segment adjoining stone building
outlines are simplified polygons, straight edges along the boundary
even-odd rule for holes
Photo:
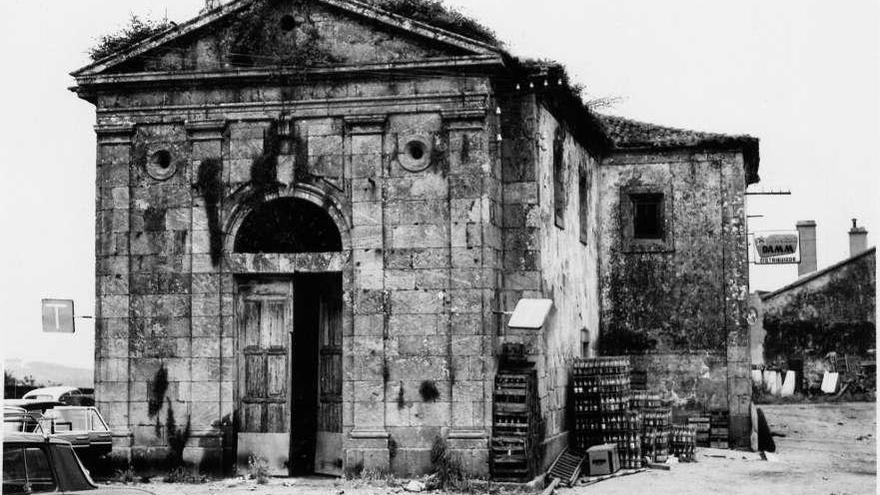
[[[114,430],[114,451],[140,460],[163,457],[173,433],[162,427],[168,409],[192,430],[183,456],[206,466],[245,462],[252,452],[268,457],[275,471],[339,473],[344,469],[390,469],[403,475],[428,469],[431,444],[441,436],[475,474],[487,473],[494,375],[502,342],[525,342],[538,371],[545,464],[566,444],[569,424],[565,403],[569,360],[603,350],[636,352],[652,380],[695,408],[722,408],[741,419],[749,402],[747,336],[743,310],[748,292],[745,263],[743,192],[757,177],[757,140],[651,127],[611,117],[600,119],[585,109],[557,65],[520,63],[493,44],[349,0],[234,0],[75,72],[77,95],[97,106],[97,208],[96,400]],[[551,298],[555,307],[540,332],[506,329],[509,313],[521,298]],[[619,346],[641,332],[650,344]]]
[[[853,375],[863,372],[862,365],[876,362],[876,247],[867,247],[867,230],[857,226],[854,219],[850,234],[850,257],[817,271],[815,241],[806,247],[802,241],[802,260],[807,268],[799,267],[800,278],[772,292],[758,293],[754,306],[758,316],[752,330],[752,348],[756,364],[776,369],[796,371],[796,391],[817,392],[821,385],[824,371],[835,371]],[[798,223],[802,238],[816,239],[816,222],[807,221]],[[874,390],[873,380],[868,380],[870,389]]]

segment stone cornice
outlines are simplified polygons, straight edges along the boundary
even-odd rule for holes
[[[92,90],[124,86],[148,85],[152,87],[163,86],[175,86],[183,84],[236,84],[275,81],[286,78],[301,80],[315,80],[363,77],[374,79],[381,73],[403,73],[409,76],[420,71],[426,71],[426,77],[430,77],[431,72],[440,69],[456,71],[466,76],[468,69],[484,69],[483,75],[488,75],[488,69],[503,67],[503,61],[499,55],[494,54],[436,58],[394,63],[366,64],[305,69],[286,66],[261,67],[237,70],[203,71],[172,71],[85,75],[77,77],[77,86],[70,89],[79,93],[88,92]]]
[[[356,135],[361,134],[380,134],[384,133],[387,121],[387,114],[370,114],[368,115],[355,115],[344,117],[344,121],[348,134]]]
[[[193,141],[221,140],[227,124],[225,120],[208,120],[206,121],[186,121],[185,127],[190,140]]]
[[[445,110],[440,113],[448,130],[480,130],[484,127],[487,114],[486,108],[480,109],[467,109]]]
[[[337,98],[287,101],[235,103],[220,103],[209,105],[188,105],[133,107],[123,108],[115,107],[96,110],[99,118],[103,115],[120,115],[137,116],[141,115],[174,117],[189,112],[211,113],[217,117],[230,118],[230,114],[241,114],[233,118],[248,120],[248,114],[254,114],[254,119],[264,119],[266,115],[277,114],[283,112],[294,112],[297,118],[319,117],[333,115],[344,117],[357,117],[381,115],[386,112],[393,111],[398,113],[431,111],[438,112],[453,108],[478,112],[485,116],[488,98],[488,94],[483,92],[459,92],[418,95],[402,95],[390,96]]]
[[[98,144],[131,144],[135,128],[133,124],[128,123],[122,124],[100,124],[94,126]]]

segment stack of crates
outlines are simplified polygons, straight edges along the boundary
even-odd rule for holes
[[[676,425],[672,427],[671,445],[672,455],[676,456],[681,462],[695,462],[696,440],[697,433],[695,426],[683,425]]]
[[[633,392],[630,404],[631,409],[636,410],[652,409],[662,407],[662,402],[659,394],[649,392],[642,390],[637,390]]]
[[[696,445],[699,447],[710,447],[710,417],[706,416],[692,416],[688,418],[688,425],[694,428],[696,432]]]
[[[537,473],[539,456],[541,425],[536,373],[534,369],[499,371],[496,376],[493,398],[493,432],[490,461],[493,478],[498,481],[522,482],[532,479]]]
[[[582,359],[574,362],[572,374],[572,390],[575,425],[572,447],[582,453],[592,446],[610,443],[617,445],[621,466],[626,469],[641,467],[641,441],[640,434],[641,426],[640,415],[631,413],[629,406],[631,397],[630,382],[630,366],[628,357],[602,357],[590,359]]]
[[[643,455],[653,462],[661,463],[666,461],[669,455],[669,444],[670,434],[672,430],[672,412],[670,408],[656,407],[652,407],[641,410],[643,420],[642,445]]]
[[[728,438],[729,440],[729,413],[726,411],[713,411],[710,415],[710,420],[709,443],[711,448],[726,449],[729,447]]]

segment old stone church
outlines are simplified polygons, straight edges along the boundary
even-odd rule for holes
[[[251,453],[266,457],[276,473],[339,473],[347,469],[389,469],[402,475],[427,470],[432,443],[441,436],[474,474],[487,474],[494,376],[502,343],[523,342],[538,372],[544,465],[565,446],[571,421],[566,412],[567,365],[574,357],[624,353],[681,410],[729,410],[732,443],[748,442],[750,402],[744,190],[759,179],[757,139],[685,131],[592,114],[580,101],[559,65],[521,62],[478,33],[408,17],[355,0],[233,0],[75,71],[76,94],[97,108],[97,261],[96,400],[113,429],[115,453],[137,459],[161,458],[178,432],[167,429],[167,409],[189,430],[184,457],[205,466],[246,465]],[[509,312],[523,299],[551,299],[554,307],[540,329],[508,329]]]

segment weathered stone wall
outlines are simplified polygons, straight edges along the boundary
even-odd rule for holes
[[[488,111],[488,84],[478,78],[434,79],[398,85],[353,81],[336,87],[343,98],[327,101],[318,82],[307,90],[284,90],[297,99],[283,99],[281,87],[257,86],[228,90],[211,89],[123,90],[98,96],[98,187],[96,399],[115,433],[119,453],[152,460],[164,456],[169,443],[164,425],[169,404],[179,425],[190,422],[193,432],[184,456],[207,466],[218,464],[234,423],[236,372],[234,304],[235,276],[246,274],[290,275],[299,271],[342,271],[344,288],[343,425],[346,468],[391,468],[401,474],[425,472],[433,439],[444,434],[475,474],[486,474],[496,328],[496,289],[501,271],[501,185],[494,118]],[[235,230],[256,201],[291,195],[308,198],[328,208],[342,231],[343,253],[307,259],[295,255],[232,253]],[[222,197],[214,220],[197,172],[206,159],[221,161]],[[268,193],[256,184],[254,158],[264,154],[276,133],[280,150]],[[422,136],[429,147],[428,167],[414,173],[400,166],[405,145],[412,136]],[[164,365],[170,384],[160,412],[152,417],[147,410],[157,373]],[[155,153],[163,149],[171,156],[170,177],[157,179],[146,172]],[[418,389],[430,380],[439,392],[437,400],[423,400]],[[220,227],[222,253],[212,253],[212,224]]]
[[[875,347],[876,323],[875,285],[876,281],[876,250],[871,250],[831,270],[815,275],[804,282],[783,290],[769,294],[762,301],[764,338],[761,343],[752,342],[753,347],[761,344],[767,364],[788,367],[788,359],[803,359],[805,366],[804,372],[809,386],[818,388],[821,384],[825,356],[832,352],[839,356],[850,355],[868,358],[867,351]]]
[[[504,272],[502,287],[502,311],[512,311],[519,299],[524,297],[553,299],[554,307],[543,329],[536,331],[503,329],[506,340],[526,343],[538,370],[541,407],[544,424],[545,452],[544,461],[551,461],[565,444],[569,426],[566,410],[568,375],[572,358],[582,356],[583,344],[594,345],[598,331],[599,310],[598,293],[598,199],[597,162],[587,151],[543,105],[535,95],[522,94],[502,98],[504,205]],[[557,138],[561,157],[564,220],[560,226],[556,223],[554,188],[554,142]],[[586,216],[588,235],[582,239],[579,188],[580,170],[587,185]]]
[[[750,401],[748,327],[746,321],[748,294],[744,199],[745,183],[742,155],[738,153],[671,152],[618,152],[606,159],[600,167],[601,230],[600,237],[602,317],[599,346],[603,354],[632,354],[635,367],[647,372],[648,386],[672,397],[679,408],[694,410],[725,409],[731,413],[731,438],[736,445],[748,444],[748,409]],[[647,188],[665,193],[668,201],[665,246],[649,249],[634,249],[627,243],[623,232],[626,213],[621,208],[621,197],[630,190],[643,190]]]

